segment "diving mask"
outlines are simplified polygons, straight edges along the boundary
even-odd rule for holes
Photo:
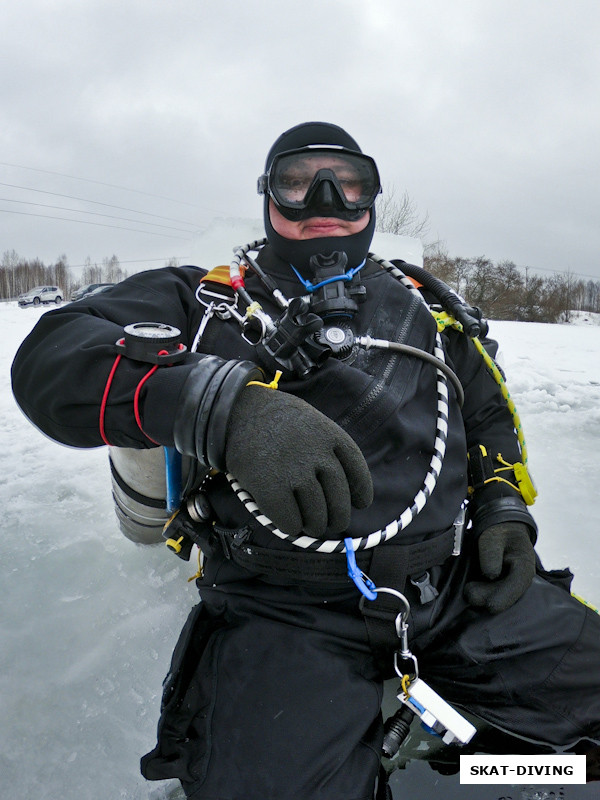
[[[275,156],[268,171],[258,179],[258,194],[267,194],[272,198],[281,214],[292,222],[315,216],[334,216],[351,221],[357,220],[373,206],[376,197],[381,191],[380,179],[375,162],[371,157],[336,146],[310,146],[299,149],[286,151]]]

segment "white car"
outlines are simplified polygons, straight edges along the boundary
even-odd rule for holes
[[[53,303],[58,304],[62,302],[63,298],[63,293],[61,289],[55,286],[40,286],[32,289],[27,292],[20,295],[18,299],[18,305],[22,307],[30,305],[36,306],[42,304],[48,304]]]

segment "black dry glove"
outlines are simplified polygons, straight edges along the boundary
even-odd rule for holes
[[[342,428],[301,399],[281,391],[257,386],[246,386],[231,409],[226,438],[225,458],[227,469],[253,497],[261,511],[284,533],[297,535],[303,532],[315,538],[323,538],[326,531],[337,534],[346,530],[350,522],[351,505],[363,509],[372,503],[373,491],[370,473],[360,449]]]
[[[520,522],[505,522],[489,526],[478,538],[479,561],[482,574],[488,580],[481,582],[469,582],[465,588],[465,597],[471,605],[484,607],[491,613],[496,614],[510,607],[521,597],[530,585],[535,574],[536,558],[528,526]]]

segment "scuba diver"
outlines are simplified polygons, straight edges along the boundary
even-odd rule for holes
[[[125,532],[137,541],[150,541],[164,521],[169,548],[186,559],[196,544],[202,557],[196,580],[200,596],[182,631],[165,681],[156,747],[142,758],[142,772],[150,781],[177,777],[191,800],[317,800],[366,800],[387,797],[380,756],[398,746],[415,715],[451,742],[468,742],[475,731],[453,706],[528,741],[565,749],[585,740],[600,744],[600,616],[570,595],[570,571],[545,571],[534,550],[538,528],[528,509],[536,494],[527,470],[524,442],[500,374],[480,341],[486,330],[478,314],[422,269],[371,254],[380,181],[377,165],[345,130],[333,124],[309,121],[284,132],[271,147],[257,189],[263,197],[266,238],[237,249],[230,268],[168,267],[134,275],[105,292],[45,314],[21,346],[13,363],[13,392],[29,420],[58,442],[81,448],[110,445],[117,511]],[[128,459],[161,457],[166,447],[170,498],[158,502],[128,480]],[[400,678],[399,712],[385,730],[381,710],[383,680]],[[141,510],[155,508],[154,529]]]

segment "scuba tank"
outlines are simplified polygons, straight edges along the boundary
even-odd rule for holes
[[[184,458],[171,447],[156,447],[148,449],[124,448],[110,445],[103,432],[103,415],[101,421],[101,435],[108,447],[113,496],[116,513],[122,533],[135,543],[150,544],[161,542],[164,525],[180,506],[184,473]],[[138,386],[134,401],[134,412],[138,418],[137,399],[140,388],[160,365],[170,366],[183,360],[188,349],[180,342],[181,332],[175,327],[155,322],[139,322],[124,326],[124,336],[116,342],[117,358],[105,391],[108,391],[114,370],[122,356],[128,357],[136,361],[153,365]],[[190,459],[185,459],[185,479],[190,475]]]
[[[120,529],[125,537],[138,544],[150,544],[165,543],[165,527],[178,510],[182,499],[192,490],[199,486],[208,472],[190,458],[179,454],[172,448],[159,447],[147,449],[124,448],[110,445],[108,449],[114,507]]]
[[[152,544],[163,542],[162,531],[172,512],[167,507],[167,470],[164,449],[160,447],[143,450],[110,446],[109,450],[112,490],[116,514],[121,531],[131,541],[142,544]],[[187,473],[189,466],[184,458],[183,470]]]

